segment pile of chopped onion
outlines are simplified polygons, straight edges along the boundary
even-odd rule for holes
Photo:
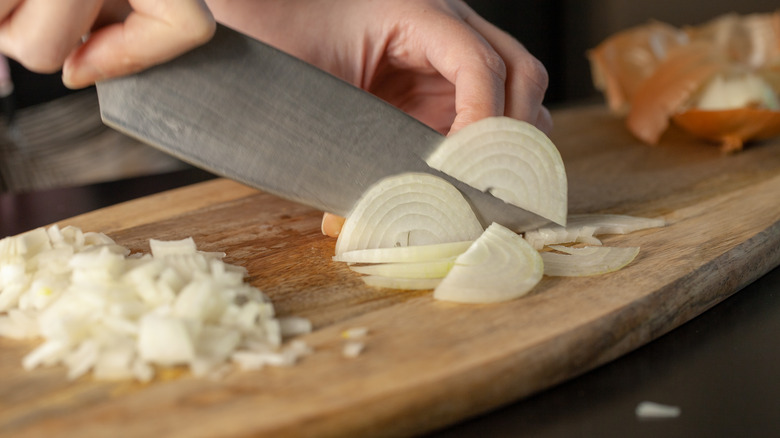
[[[298,318],[277,319],[271,302],[261,291],[244,282],[245,269],[221,261],[225,254],[198,251],[192,238],[176,241],[150,240],[151,254],[132,254],[103,233],[85,233],[74,227],[59,228],[55,225],[0,240],[0,336],[22,339],[44,338],[44,342],[22,359],[25,369],[61,364],[66,366],[68,377],[73,380],[91,371],[97,379],[134,379],[145,381],[152,379],[158,366],[187,366],[195,376],[217,375],[230,369],[230,360],[242,368],[258,368],[264,365],[291,365],[311,350],[302,342],[294,341],[282,346],[282,336],[311,331],[309,320]]]

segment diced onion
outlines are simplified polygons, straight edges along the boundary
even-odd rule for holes
[[[598,275],[616,271],[624,267],[633,261],[639,252],[639,247],[612,247],[594,246],[579,248],[560,246],[551,246],[552,249],[566,253],[541,252],[541,256],[544,262],[544,274],[550,276],[585,276]]]
[[[272,303],[262,292],[244,282],[245,269],[224,263],[223,254],[198,251],[192,238],[175,241],[150,240],[151,255],[133,254],[102,233],[85,233],[74,227],[60,228],[56,225],[0,240],[0,336],[19,338],[43,337],[45,341],[22,359],[25,369],[62,364],[68,368],[68,378],[75,379],[91,371],[97,379],[133,379],[148,381],[154,377],[155,366],[186,365],[195,376],[222,374],[231,359],[241,366],[243,355],[255,366],[261,354],[263,363],[289,365],[307,352],[299,345],[280,348],[281,336],[311,332],[310,322],[301,318],[275,319]]]
[[[567,211],[567,180],[563,162],[558,150],[545,134],[529,123],[506,117],[490,117],[470,124],[446,139],[426,160],[429,165],[480,190],[487,192],[506,202],[537,214],[558,224],[565,224]]]
[[[541,279],[544,271],[543,262],[538,251],[532,248],[521,236],[496,223],[490,225],[468,250],[459,256],[449,273],[434,290],[434,299],[468,303],[484,303],[506,301],[527,294]]]
[[[348,251],[376,248],[401,247],[470,240],[476,239],[482,233],[482,228],[469,203],[455,187],[443,179],[429,174],[419,173],[405,173],[395,176],[386,178],[368,189],[350,213],[337,240],[335,253],[337,257]]]

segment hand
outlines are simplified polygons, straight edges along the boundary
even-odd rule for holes
[[[64,84],[72,88],[82,88],[99,80],[131,73],[168,60],[209,40],[215,30],[215,21],[202,0],[173,0],[164,2],[152,0],[1,0],[0,5],[0,52],[15,59],[31,71],[50,74],[62,68]],[[82,42],[84,35],[89,36]]]
[[[548,133],[552,127],[551,113],[541,104],[549,79],[542,64],[528,52],[520,42],[486,21],[460,0],[328,0],[324,1],[308,0],[208,0],[209,6],[219,21],[288,52],[375,94],[444,134],[454,132],[470,123],[490,116],[503,115],[527,121]],[[326,213],[322,225],[323,233],[336,236],[344,219]]]

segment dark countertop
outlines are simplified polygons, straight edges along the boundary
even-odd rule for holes
[[[703,314],[653,342],[591,372],[531,397],[485,415],[433,433],[431,437],[469,437],[502,436],[555,437],[627,436],[636,437],[754,437],[777,436],[780,425],[780,344],[776,336],[780,331],[780,268],[776,268],[760,279]],[[173,173],[84,186],[18,194],[0,194],[0,238],[123,201],[211,178],[207,173],[193,169]],[[638,403],[646,400],[681,407],[679,418],[648,420],[638,419],[633,412]]]

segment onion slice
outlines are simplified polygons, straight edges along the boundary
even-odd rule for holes
[[[405,278],[393,277],[371,276],[363,276],[362,279],[366,285],[374,287],[404,290],[428,290],[433,289],[441,282],[441,278]]]
[[[602,243],[594,236],[608,234],[626,234],[640,230],[665,226],[666,222],[661,218],[646,218],[627,215],[607,214],[578,214],[569,216],[566,227],[556,226],[550,226],[527,232],[523,236],[536,249],[541,249],[547,245],[566,243],[585,243],[591,245],[598,245]]]
[[[541,280],[544,269],[540,254],[527,243],[521,236],[501,225],[492,223],[467,251],[457,257],[455,264],[448,274],[434,290],[434,299],[466,303],[486,303],[507,301],[521,296],[527,293]]]
[[[423,262],[454,257],[462,253],[471,245],[472,241],[451,242],[438,244],[423,245],[403,247],[379,248],[349,251],[333,257],[334,261],[350,263],[408,263]]]
[[[639,252],[639,247],[614,247],[592,246],[581,248],[575,248],[555,245],[549,248],[565,253],[542,252],[541,257],[544,262],[544,275],[553,276],[585,276],[598,275],[616,271],[624,267],[633,261]]]
[[[452,258],[422,262],[406,263],[384,263],[367,265],[355,266],[350,267],[350,269],[361,274],[387,277],[408,278],[441,278],[445,277],[455,263],[455,257]]]
[[[506,117],[491,117],[474,122],[447,138],[426,160],[428,165],[480,190],[487,192],[506,202],[534,213],[559,224],[565,224],[567,211],[567,180],[563,162],[558,150],[545,134],[529,123]]]
[[[458,190],[443,178],[423,173],[405,173],[383,179],[369,188],[350,213],[336,242],[335,255],[338,257],[345,252],[365,249],[411,246],[475,240],[482,232],[482,227],[468,202]]]

